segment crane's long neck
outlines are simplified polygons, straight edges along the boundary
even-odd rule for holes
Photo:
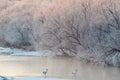
[[[48,72],[48,69],[46,69],[46,72]]]

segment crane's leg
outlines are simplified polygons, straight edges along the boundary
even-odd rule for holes
[[[45,73],[45,77],[46,79],[46,75]]]

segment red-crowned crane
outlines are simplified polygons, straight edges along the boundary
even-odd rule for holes
[[[48,76],[46,76],[48,72],[48,69],[44,70],[46,71],[43,71],[44,77],[46,78]]]

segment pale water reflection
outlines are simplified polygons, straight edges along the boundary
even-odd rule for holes
[[[82,63],[78,60],[74,58],[66,57],[34,57],[27,57],[9,56],[0,56],[0,75],[7,76],[14,76],[18,78],[21,77],[44,77],[43,71],[47,69],[48,69],[47,77],[62,78],[76,80],[120,80],[120,73],[119,69],[115,68],[102,67],[89,64],[84,64]],[[77,71],[75,75],[74,76],[73,72],[74,74],[76,69]]]

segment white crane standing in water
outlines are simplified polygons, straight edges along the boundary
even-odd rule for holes
[[[74,77],[78,76],[77,75],[78,70],[76,68],[74,72],[72,72],[73,76]]]
[[[43,74],[45,75],[45,79],[48,72],[48,70],[47,68],[44,72],[43,70]]]

